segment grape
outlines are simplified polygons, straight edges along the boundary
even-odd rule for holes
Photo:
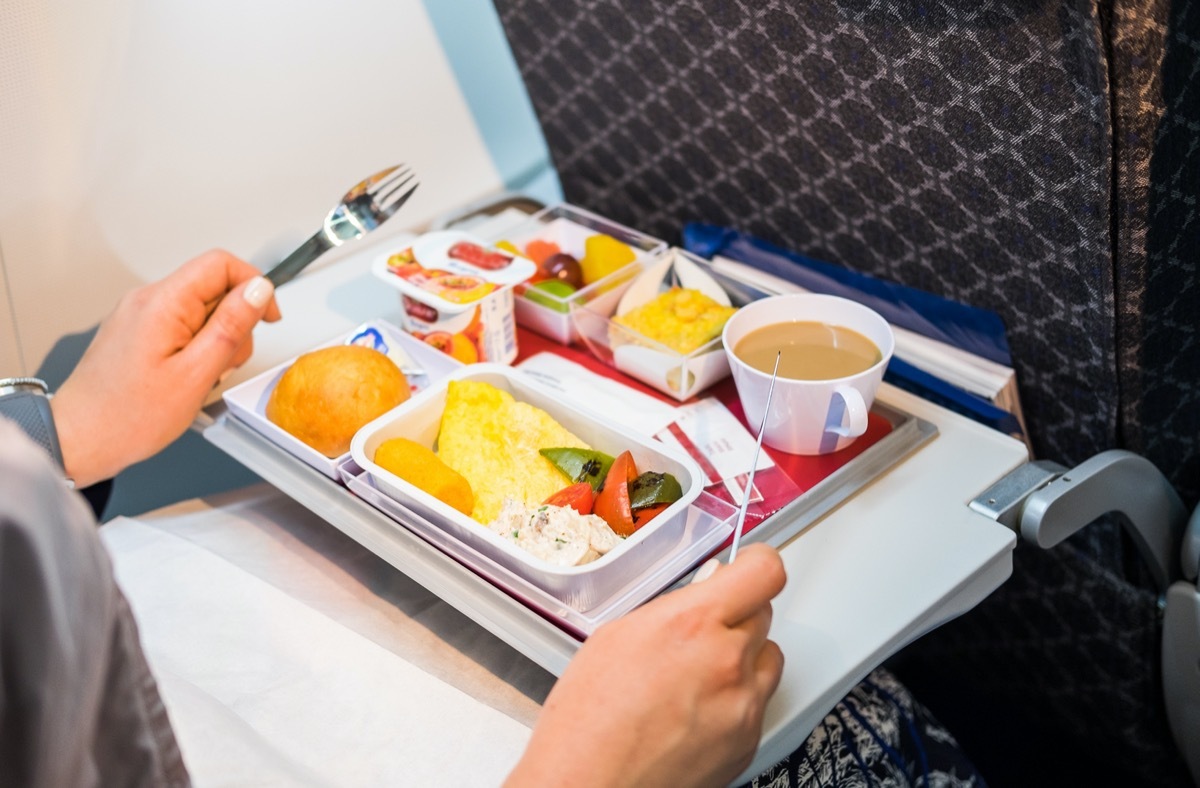
[[[577,289],[583,286],[583,276],[582,269],[578,261],[572,255],[565,253],[557,253],[547,258],[541,267],[547,278],[556,279],[567,283]]]

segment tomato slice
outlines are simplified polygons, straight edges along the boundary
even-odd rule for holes
[[[663,503],[640,508],[633,511],[634,527],[638,530],[671,505],[668,503]]]
[[[593,510],[594,493],[591,484],[587,482],[580,482],[571,485],[555,493],[545,500],[544,504],[573,508],[581,515],[591,514]]]
[[[619,535],[627,537],[633,534],[636,529],[629,497],[629,484],[638,477],[636,467],[630,451],[624,451],[615,459],[606,476],[603,486],[594,500],[593,513],[599,516]]]

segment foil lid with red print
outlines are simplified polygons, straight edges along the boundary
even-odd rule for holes
[[[406,298],[427,304],[442,313],[459,311],[499,290],[523,282],[535,274],[536,266],[531,260],[488,245],[463,232],[455,231],[440,231],[422,235],[407,248],[387,254],[376,266],[376,273],[399,290]]]

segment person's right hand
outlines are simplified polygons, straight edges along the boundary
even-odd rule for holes
[[[106,478],[162,449],[185,431],[222,375],[245,362],[253,350],[252,331],[260,320],[276,321],[281,316],[273,298],[273,286],[256,268],[224,251],[213,250],[191,260],[166,277],[128,293],[103,322],[81,360],[51,401],[67,473],[81,488]]]
[[[598,629],[581,648],[547,698],[525,754],[508,779],[507,786],[725,785],[750,764],[760,738],[766,702],[778,686],[783,666],[783,653],[767,636],[771,620],[771,600],[783,589],[786,577],[778,552],[762,544],[743,548],[734,564],[719,567],[710,578],[667,594]]]

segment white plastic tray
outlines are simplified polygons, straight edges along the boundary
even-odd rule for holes
[[[474,622],[555,675],[561,675],[591,626],[583,619],[601,620],[617,616],[616,608],[598,607],[583,615],[557,603],[548,607],[532,603],[542,592],[517,593],[492,580],[417,533],[414,516],[382,495],[378,505],[368,500],[369,479],[358,477],[351,491],[348,480],[329,476],[280,446],[243,419],[235,418],[229,403],[215,403],[204,414],[211,420],[202,430],[206,439],[367,549],[448,602]],[[743,544],[760,542],[779,547],[884,475],[937,436],[937,426],[877,401],[873,409],[894,425],[890,433],[861,455],[745,534]],[[740,280],[721,281],[724,288],[743,286],[746,298],[754,298],[755,287]],[[694,570],[694,565],[663,587],[663,591],[686,583]],[[702,495],[693,506],[702,505],[713,496]],[[727,523],[723,533],[730,534],[732,526]],[[727,558],[728,549],[716,554]]]
[[[577,610],[457,537],[452,531],[435,525],[378,489],[371,478],[350,458],[339,466],[341,478],[352,492],[391,518],[398,526],[414,533],[534,611],[558,625],[574,637],[584,639],[603,623],[613,620],[652,598],[694,568],[698,562],[718,549],[732,533],[736,510],[734,506],[705,493],[687,509],[682,540],[689,548],[669,553],[646,571],[632,578],[606,600],[586,611]]]
[[[279,379],[296,359],[292,358],[224,392],[223,399],[230,412],[237,418],[287,452],[299,458],[331,479],[339,479],[338,464],[349,457],[349,452],[335,458],[328,457],[302,442],[267,419],[265,413],[266,404]],[[423,371],[424,375],[410,375],[409,380],[414,396],[461,367],[461,363],[437,349],[420,341],[388,322],[377,320],[363,323],[348,334],[341,334],[318,347],[325,347],[348,343],[370,329],[377,331],[386,345],[389,357],[401,367],[414,366]]]
[[[351,457],[369,475],[375,487],[427,522],[443,529],[482,557],[498,564],[577,611],[588,611],[611,602],[626,588],[666,564],[682,566],[699,560],[719,544],[708,544],[719,521],[699,530],[689,527],[688,507],[703,491],[704,475],[694,460],[681,451],[618,426],[601,416],[563,402],[556,392],[545,387],[519,369],[493,364],[475,364],[457,371],[360,429],[351,443]],[[683,496],[608,553],[592,562],[578,566],[558,566],[540,559],[420,489],[377,465],[373,460],[377,447],[390,438],[402,436],[432,448],[440,427],[450,381],[486,382],[541,410],[593,448],[615,456],[628,449],[639,469],[670,473],[681,483]]]

